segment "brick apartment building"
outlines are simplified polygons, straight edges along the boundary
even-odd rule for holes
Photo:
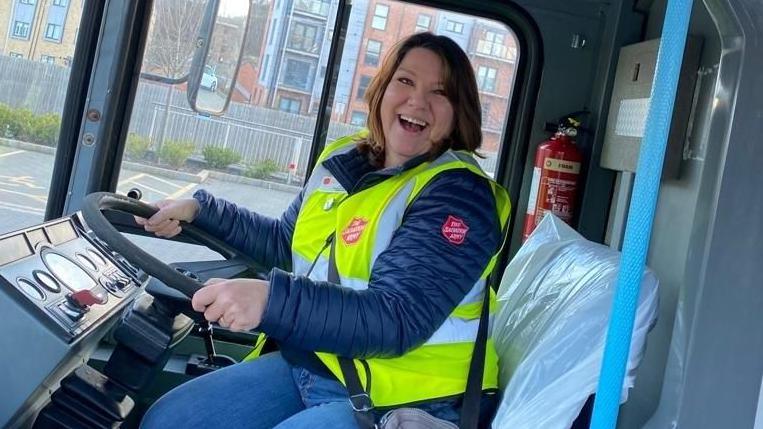
[[[0,3],[0,33],[2,37],[0,41],[0,53],[8,56],[31,59],[37,61],[68,66],[74,54],[75,42],[81,16],[83,0],[6,0]]]

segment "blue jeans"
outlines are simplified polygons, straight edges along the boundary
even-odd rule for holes
[[[243,428],[260,429],[269,428],[286,429],[319,428],[340,429],[358,429],[349,401],[346,388],[338,381],[321,377],[299,367],[292,367],[277,353],[271,353],[249,362],[234,365],[197,378],[179,386],[162,397],[147,412],[141,424],[142,429],[219,428]],[[455,401],[440,401],[421,408],[440,418],[457,421],[459,415],[455,408]]]

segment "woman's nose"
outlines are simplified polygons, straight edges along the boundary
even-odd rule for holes
[[[426,105],[426,100],[425,95],[423,91],[416,89],[412,89],[408,95],[407,102],[409,106],[420,107]]]

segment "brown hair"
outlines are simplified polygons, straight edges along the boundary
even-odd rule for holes
[[[365,99],[369,106],[367,125],[370,131],[368,137],[358,145],[362,152],[367,152],[373,164],[379,167],[384,164],[384,148],[385,140],[381,120],[381,102],[388,85],[406,54],[414,48],[426,48],[440,57],[444,70],[444,91],[454,110],[454,127],[450,135],[441,141],[435,143],[429,153],[431,159],[448,149],[463,150],[474,152],[480,147],[482,141],[481,124],[481,112],[477,86],[473,68],[466,54],[454,41],[444,36],[435,35],[429,32],[422,32],[410,36],[397,43],[385,58],[379,70],[369,84],[365,94]]]

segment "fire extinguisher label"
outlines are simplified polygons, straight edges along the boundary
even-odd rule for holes
[[[539,188],[540,179],[542,174],[542,169],[538,167],[534,167],[531,185],[530,194],[526,214],[530,215],[534,215],[536,210],[537,199]]]
[[[562,173],[579,174],[580,170],[580,162],[576,162],[565,160],[550,158],[546,158],[544,162],[544,169],[548,170]]]
[[[568,223],[573,219],[572,206],[574,203],[576,191],[576,182],[573,180],[568,180],[560,178],[546,177],[542,177],[539,196],[541,203],[536,214],[535,223],[539,223],[546,211],[550,211],[564,221]]]

